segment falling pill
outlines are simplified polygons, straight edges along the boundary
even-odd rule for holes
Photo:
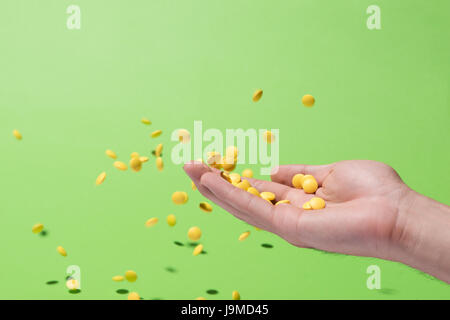
[[[58,246],[57,249],[58,253],[61,255],[65,257],[67,256],[67,252],[66,251],[62,246]]]
[[[186,192],[182,191],[177,191],[172,194],[172,200],[175,204],[180,205],[186,203],[188,200],[188,196]]]
[[[253,94],[252,98],[253,102],[257,102],[261,99],[263,92],[263,90],[261,89],[257,89]]]
[[[154,217],[149,219],[148,219],[145,224],[147,228],[148,227],[151,227],[155,225],[158,221],[158,218]]]
[[[305,107],[311,107],[313,106],[315,102],[315,99],[312,95],[308,94],[307,94],[302,97],[302,102]]]
[[[151,133],[151,137],[154,138],[158,137],[162,134],[162,130],[156,130]]]
[[[203,250],[203,246],[204,245],[200,244],[196,246],[193,251],[193,255],[196,256],[200,254]]]
[[[115,161],[113,165],[114,165],[114,167],[122,171],[128,170],[127,169],[127,165],[124,163],[120,161]]]
[[[14,129],[13,132],[14,137],[18,140],[22,140],[22,135],[18,130]]]
[[[125,276],[126,280],[130,282],[135,282],[137,279],[137,274],[136,272],[132,270],[128,270],[127,272],[126,270]]]
[[[188,231],[188,238],[193,241],[195,241],[199,240],[202,234],[202,233],[199,227],[195,226],[193,227],[191,227]]]
[[[242,241],[248,238],[250,234],[250,231],[247,231],[243,233],[239,236],[238,240],[241,241]]]
[[[40,231],[41,233],[44,227],[44,225],[40,223],[36,224],[32,227],[32,232],[36,234],[40,233]]]
[[[200,209],[204,211],[210,213],[208,212],[212,212],[213,208],[212,208],[211,204],[210,204],[206,202],[201,202],[199,205]]]

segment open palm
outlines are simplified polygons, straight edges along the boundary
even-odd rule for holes
[[[389,166],[379,162],[362,160],[353,160],[318,166],[302,165],[286,165],[275,168],[271,177],[273,182],[254,179],[248,179],[251,184],[260,191],[269,191],[275,194],[277,201],[286,199],[290,200],[290,204],[282,204],[275,206],[264,200],[234,186],[221,177],[219,171],[211,168],[200,162],[187,163],[184,168],[202,194],[238,218],[260,228],[277,234],[294,245],[348,254],[377,257],[387,259],[391,258],[390,245],[401,231],[397,230],[398,207],[408,189],[394,170]],[[319,187],[315,195],[306,193],[301,189],[293,188],[291,182],[294,175],[299,173],[313,175],[317,180]],[[301,206],[315,196],[323,198],[326,202],[326,208],[319,210],[303,210]]]

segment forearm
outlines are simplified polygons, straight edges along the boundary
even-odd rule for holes
[[[397,260],[434,276],[450,284],[450,207],[410,190],[405,197],[400,206],[398,220],[398,228],[396,238],[396,246],[398,250],[398,256]]]

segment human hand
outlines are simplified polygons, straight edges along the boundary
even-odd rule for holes
[[[415,227],[411,228],[411,216],[417,217],[416,221],[420,220],[417,214],[411,212],[411,203],[419,196],[406,186],[395,171],[389,166],[379,162],[364,160],[350,160],[321,166],[299,165],[286,165],[275,168],[272,178],[272,182],[254,179],[246,179],[260,191],[270,191],[276,195],[276,201],[286,199],[290,200],[290,204],[273,205],[265,200],[234,186],[221,177],[219,170],[213,169],[200,162],[187,163],[184,168],[202,194],[238,218],[255,226],[274,233],[296,246],[362,256],[369,256],[404,262],[427,271],[427,267],[410,256],[418,239],[414,239]],[[319,187],[315,195],[306,193],[301,189],[293,188],[291,182],[294,175],[299,173],[313,175],[317,180]],[[315,196],[323,198],[326,203],[326,208],[318,210],[304,210],[301,206]],[[433,234],[433,229],[425,231]]]

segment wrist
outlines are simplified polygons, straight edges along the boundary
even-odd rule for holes
[[[391,256],[393,260],[403,263],[430,274],[447,282],[450,282],[450,207],[422,195],[406,187],[398,203],[397,222],[392,235],[392,246],[394,249]]]

